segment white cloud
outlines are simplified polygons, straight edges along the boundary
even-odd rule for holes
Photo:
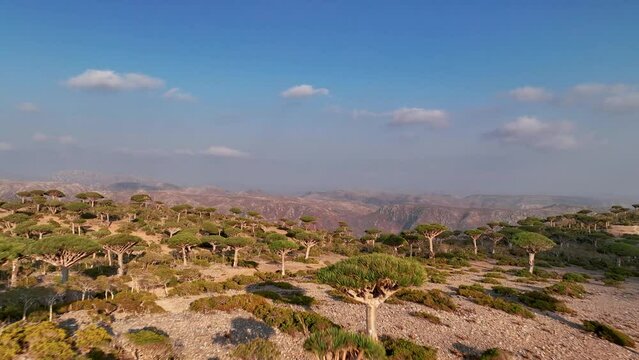
[[[519,101],[524,102],[543,102],[552,99],[553,94],[545,89],[540,87],[524,86],[509,91],[509,95],[513,98]]]
[[[316,95],[329,95],[329,90],[325,88],[315,88],[311,85],[302,84],[304,85],[300,85],[294,86],[282,92],[281,96],[285,98],[299,98],[310,97]]]
[[[4,142],[0,141],[0,151],[9,151],[14,149],[13,145],[7,142]]]
[[[437,109],[409,108],[401,108],[392,112],[392,119],[390,122],[391,125],[425,124],[435,128],[441,128],[449,125],[449,116],[447,112],[443,110]]]
[[[32,140],[36,142],[55,142],[64,145],[75,144],[76,140],[72,135],[53,136],[49,135],[39,132],[32,135]]]
[[[639,110],[639,92],[629,92],[606,97],[603,101],[603,105],[605,109],[613,111],[624,111]]]
[[[139,73],[127,73],[121,74],[111,70],[106,70],[88,69],[83,73],[71,78],[66,81],[66,85],[72,88],[84,90],[100,90],[113,91],[136,90],[147,90],[161,88],[164,86],[164,80]]]
[[[40,142],[48,141],[49,140],[49,136],[45,135],[47,134],[39,133],[35,133],[32,137],[33,141]]]
[[[166,99],[179,101],[190,102],[195,102],[196,98],[192,95],[191,94],[184,91],[179,88],[171,88],[162,95]]]
[[[626,84],[614,84],[592,83],[584,83],[573,86],[571,90],[573,94],[584,96],[606,95],[615,94],[620,94],[629,91],[632,87]]]
[[[40,111],[39,107],[35,104],[30,102],[21,102],[16,105],[16,107],[19,111],[27,113],[36,113]]]
[[[534,117],[522,116],[511,122],[507,123],[485,135],[487,138],[494,139],[507,144],[515,144],[522,145],[537,149],[546,150],[567,150],[572,149],[578,146],[578,141],[574,133],[574,126],[568,122],[557,122],[553,123],[547,122],[543,122]]]
[[[231,148],[224,146],[210,146],[209,148],[202,152],[202,154],[207,155],[218,157],[237,158],[248,157],[249,155],[247,153]]]

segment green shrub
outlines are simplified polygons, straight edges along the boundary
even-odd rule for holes
[[[282,302],[295,305],[308,306],[312,305],[316,301],[312,297],[301,294],[295,293],[289,293],[281,294],[274,291],[263,290],[253,292],[253,294],[259,295],[270,299],[275,301]]]
[[[492,348],[487,350],[480,355],[479,360],[508,360],[513,359],[513,357],[512,353],[506,350],[498,348]]]
[[[564,302],[544,292],[535,290],[522,293],[518,296],[518,300],[524,304],[530,307],[544,311],[549,311],[567,313],[573,312],[568,308]]]
[[[499,298],[495,298],[486,293],[484,289],[476,284],[474,285],[460,285],[458,289],[458,294],[467,297],[477,304],[500,310],[510,314],[521,316],[527,318],[534,318],[534,314],[519,304]]]
[[[440,318],[435,315],[422,311],[417,311],[408,313],[412,316],[425,319],[434,324],[441,325],[442,323]]]
[[[234,275],[231,280],[240,285],[248,285],[257,283],[261,280],[257,276],[249,275]]]
[[[575,282],[565,280],[545,288],[544,291],[549,294],[563,295],[575,298],[583,298],[587,293],[584,287],[580,284]]]
[[[168,336],[162,331],[158,329],[150,327],[147,327],[142,329],[132,330],[125,334],[126,337],[130,343],[133,352],[139,354],[135,356],[138,357],[140,354],[147,358],[154,359],[173,359],[173,352],[172,345]]]
[[[146,313],[161,313],[166,311],[162,308],[154,302],[157,298],[154,294],[146,292],[140,292],[124,291],[116,294],[111,302],[118,306],[118,310],[137,314]]]
[[[429,347],[416,344],[408,340],[399,338],[395,339],[388,337],[381,339],[386,350],[386,355],[389,360],[408,360],[412,359],[435,360],[437,359],[437,350]]]
[[[483,278],[479,281],[482,283],[491,284],[496,284],[496,285],[500,284],[500,281],[494,278],[487,277],[489,278]]]
[[[516,296],[520,294],[520,291],[516,289],[510,287],[502,286],[495,286],[491,288],[497,295],[504,296]]]
[[[272,305],[263,298],[259,296],[251,294],[244,294],[232,296],[216,296],[209,298],[199,299],[191,303],[189,310],[204,313],[209,313],[215,311],[229,311],[240,309],[251,313],[271,327],[275,327],[284,332],[290,334],[311,332],[337,326],[329,320],[314,312],[302,311],[297,311],[287,308],[280,307]]]
[[[276,360],[280,358],[280,352],[276,344],[266,339],[258,338],[247,343],[236,346],[231,353],[232,357],[243,360]]]
[[[581,283],[587,283],[589,278],[591,277],[586,274],[580,273],[576,273],[568,272],[563,275],[562,279],[565,281]]]
[[[585,331],[592,332],[596,335],[611,342],[621,346],[635,347],[635,341],[626,334],[619,330],[611,326],[597,321],[591,320],[586,320],[583,324]]]
[[[433,289],[428,291],[424,291],[416,289],[401,289],[392,296],[395,298],[404,301],[412,302],[430,307],[436,310],[451,311],[451,312],[456,310],[456,306],[451,297],[448,295],[437,289]]]
[[[199,279],[193,281],[181,283],[169,290],[169,296],[180,296],[199,295],[199,294],[215,292],[219,293],[224,291],[224,285],[221,283],[203,279]]]
[[[90,325],[76,332],[74,336],[75,340],[75,344],[77,348],[84,352],[86,352],[94,348],[100,348],[109,344],[112,339],[108,332],[103,328],[96,325]]]
[[[304,343],[304,347],[306,350],[314,353],[318,359],[358,359],[381,360],[386,358],[386,351],[380,343],[374,341],[369,337],[365,335],[346,331],[338,328],[331,328],[315,332],[310,335]]]
[[[484,277],[489,278],[504,279],[506,278],[502,273],[498,272],[489,272],[485,274],[484,273]]]

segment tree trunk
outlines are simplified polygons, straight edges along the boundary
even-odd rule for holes
[[[53,322],[53,304],[49,304],[49,322]]]
[[[63,284],[67,282],[68,280],[69,275],[69,271],[68,267],[64,266],[62,266],[61,269],[61,283]]]
[[[367,303],[366,306],[367,333],[370,338],[377,341],[378,339],[376,328],[376,319],[377,309],[378,305],[373,303]]]
[[[281,255],[281,275],[284,276],[285,276],[285,252],[282,252]]]
[[[478,253],[477,241],[474,239],[473,238],[474,254],[477,255]]]
[[[495,242],[493,242],[493,245],[491,250],[491,254],[493,254],[494,255],[496,251],[496,247],[497,243]]]
[[[533,274],[534,270],[535,254],[536,253],[529,253],[529,273],[532,274]]]
[[[181,214],[182,213],[178,212],[177,217],[177,223],[179,223],[180,222]]]
[[[409,257],[413,257],[413,244],[411,244],[413,243],[409,244]]]
[[[107,250],[108,266],[112,266],[112,255],[111,250]]]
[[[306,248],[305,256],[305,260],[308,260],[310,255],[310,251],[312,247],[312,245],[308,246]]]
[[[429,251],[428,258],[434,258],[435,256],[434,248],[433,243],[433,238],[428,238],[429,242]]]
[[[238,257],[239,249],[235,248],[234,251],[233,267],[237,267],[238,265]]]
[[[12,268],[11,273],[10,283],[10,287],[13,288],[17,287],[18,278],[19,266],[19,261],[18,259],[14,259],[11,263]]]
[[[118,265],[118,267],[117,276],[120,277],[124,275],[124,253],[120,252],[121,253],[117,253]]]
[[[621,256],[618,256],[617,259],[617,266],[620,267],[622,266],[622,260]]]
[[[186,267],[187,263],[186,248],[182,248],[183,265],[185,265]]]

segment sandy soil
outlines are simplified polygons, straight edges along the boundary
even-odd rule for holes
[[[437,348],[439,359],[461,359],[476,355],[492,347],[500,347],[511,351],[520,359],[639,359],[639,351],[618,346],[580,330],[581,320],[594,319],[608,323],[624,331],[634,338],[639,340],[639,283],[636,279],[625,282],[622,288],[607,287],[594,280],[585,286],[590,294],[583,299],[562,298],[576,312],[570,315],[536,312],[536,319],[525,319],[473,303],[455,294],[456,286],[477,282],[494,264],[479,262],[472,265],[480,272],[464,272],[449,275],[448,284],[425,284],[424,289],[438,288],[452,295],[460,310],[453,313],[435,310],[411,303],[395,305],[385,304],[380,307],[378,315],[378,332],[382,335],[410,338],[417,343]],[[161,298],[158,302],[168,313],[161,315],[154,315],[119,317],[112,326],[116,334],[147,326],[155,326],[167,332],[185,359],[226,359],[234,345],[260,336],[269,338],[279,346],[285,359],[313,359],[302,350],[303,339],[283,334],[242,311],[204,315],[188,312],[188,304],[202,296]],[[364,308],[360,305],[335,301],[326,293],[331,287],[309,283],[292,283],[317,300],[312,310],[351,330],[363,331],[365,327]],[[215,265],[206,271],[219,281],[239,273],[251,273],[255,270],[245,268],[235,269],[220,265]],[[506,275],[508,279],[500,280],[503,285],[529,290],[550,286],[552,282],[525,284],[514,282],[514,276]],[[412,317],[409,312],[420,310],[437,315],[444,325],[436,325],[420,318]],[[322,266],[290,262],[291,270]],[[335,257],[322,259],[322,263],[336,261]],[[260,270],[267,270],[271,264],[260,264]],[[555,269],[559,272],[574,271],[576,269]]]

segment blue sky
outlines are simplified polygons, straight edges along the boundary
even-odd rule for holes
[[[336,189],[368,189],[400,192],[497,193],[603,194],[639,195],[635,182],[639,175],[636,136],[639,132],[638,1],[508,1],[330,2],[272,1],[244,2],[0,1],[0,176],[42,178],[61,170],[79,169],[156,178],[182,185],[216,185],[231,189],[260,189],[279,192]]]

